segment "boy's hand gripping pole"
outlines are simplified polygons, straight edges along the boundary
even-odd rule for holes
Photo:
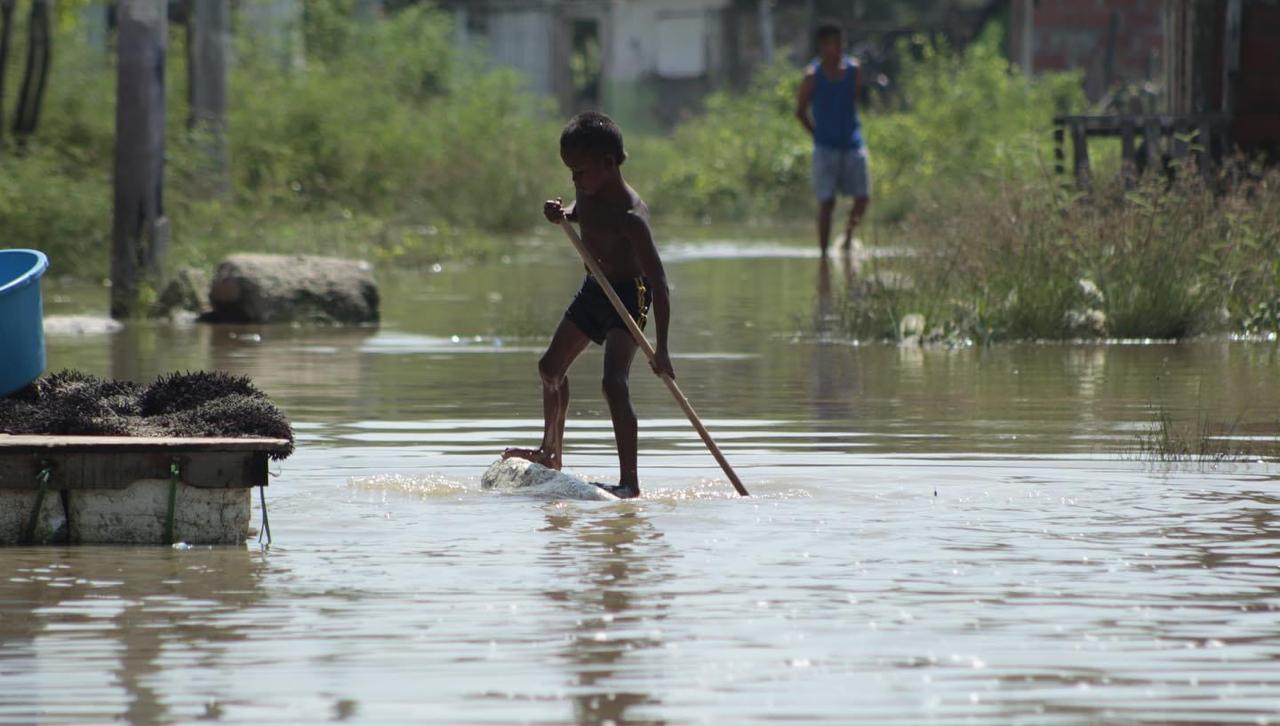
[[[655,351],[612,287],[596,261],[585,248],[577,231],[568,220],[562,220],[561,225],[590,272],[597,281],[636,342],[647,358],[652,366],[655,356]],[[738,494],[749,497],[748,492],[716,444],[687,399],[681,391],[674,379],[664,373],[660,376],[710,452],[728,477]]]

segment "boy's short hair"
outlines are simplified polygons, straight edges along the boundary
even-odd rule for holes
[[[815,30],[815,43],[820,45],[828,38],[832,37],[843,38],[844,34],[843,27],[834,21],[822,21]]]
[[[611,155],[617,164],[621,165],[627,157],[624,148],[622,133],[616,123],[608,116],[599,112],[589,111],[574,116],[566,125],[562,131],[560,141],[561,151],[579,151],[598,156]]]

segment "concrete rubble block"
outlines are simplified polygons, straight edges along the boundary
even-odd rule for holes
[[[209,312],[208,292],[211,284],[211,277],[206,271],[191,267],[181,267],[173,274],[160,292],[150,311],[151,317],[164,318],[185,312],[200,314]]]
[[[523,459],[513,458],[494,462],[481,477],[482,488],[501,492],[554,500],[567,499],[597,501],[618,501],[617,497],[582,479]]]
[[[121,322],[109,318],[83,315],[46,315],[43,320],[43,327],[46,336],[78,336],[109,335],[123,330],[124,326]]]
[[[68,492],[68,512],[71,524],[69,536],[71,544],[163,544],[167,519],[170,481],[165,479],[142,479],[122,489],[77,489]],[[174,542],[193,544],[242,544],[248,534],[251,511],[251,488],[201,488],[179,483],[175,503]]]
[[[31,514],[39,498],[36,490],[0,489],[0,545],[24,544],[23,537],[29,524]],[[43,544],[65,542],[67,534],[67,519],[60,492],[50,489],[45,493],[31,544]]]
[[[227,258],[216,268],[209,293],[212,312],[203,319],[212,322],[243,323],[276,323],[299,322],[327,324],[361,324],[378,322],[380,297],[371,266],[363,261],[300,255],[237,254]]]

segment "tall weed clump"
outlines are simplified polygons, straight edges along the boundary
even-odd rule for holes
[[[920,242],[918,254],[874,268],[850,288],[844,312],[847,330],[857,338],[894,339],[902,334],[901,322],[909,313],[925,317],[928,338],[981,341],[1081,338],[1181,338],[1197,334],[1223,332],[1265,334],[1280,331],[1280,216],[1280,172],[1243,174],[1224,194],[1189,172],[1169,187],[1157,180],[1128,191],[1118,182],[1098,184],[1089,194],[1068,191],[1051,178],[967,195],[967,204],[941,203],[907,221],[904,234]]]

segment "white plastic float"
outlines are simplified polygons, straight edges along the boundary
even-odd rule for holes
[[[522,459],[512,458],[496,461],[486,470],[481,479],[482,488],[543,499],[565,499],[595,501],[620,501],[618,497],[583,479]]]

